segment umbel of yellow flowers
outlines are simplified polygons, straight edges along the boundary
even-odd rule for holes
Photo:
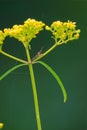
[[[30,19],[30,18],[26,20],[23,25],[14,25],[11,29],[9,28],[10,29],[5,28],[4,31],[5,34],[11,36],[9,37],[14,37],[15,38],[23,43],[25,47],[29,45],[26,45],[34,38],[36,37],[36,34],[40,33],[38,32],[42,30],[44,25],[46,25],[44,23],[40,21],[36,21],[35,19]]]
[[[80,30],[78,30],[80,29],[76,30],[76,23],[74,22],[69,21],[67,22],[56,21],[52,23],[50,27],[48,26],[46,26],[46,30],[48,30],[52,32],[53,36],[54,39],[56,44],[66,43],[71,40],[78,39],[79,37]]]
[[[44,26],[46,26],[45,29],[49,31],[51,31],[52,34],[56,44],[59,44],[66,43],[71,40],[78,39],[79,37],[80,30],[78,29],[77,31],[76,27],[76,23],[74,22],[69,21],[67,22],[56,21],[52,23],[50,27],[46,25],[43,22],[35,20],[36,19],[30,19],[30,18],[26,20],[23,25],[15,25],[11,28],[6,28],[2,31],[1,29],[0,32],[0,44],[2,47],[3,42],[7,36],[16,38],[19,41],[23,43],[24,47],[30,46],[29,45],[30,41],[34,38],[35,38],[38,33],[42,30],[43,30]]]

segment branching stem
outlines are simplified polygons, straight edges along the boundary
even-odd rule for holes
[[[33,65],[32,64],[28,64],[30,75],[32,87],[34,99],[34,103],[35,107],[36,118],[38,130],[42,130],[41,125],[40,115],[39,110],[38,98],[37,93],[35,80],[33,68]],[[28,48],[25,48],[27,57],[29,63],[31,63],[31,59],[30,55],[29,50]]]

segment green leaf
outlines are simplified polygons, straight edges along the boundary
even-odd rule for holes
[[[52,75],[56,80],[60,86],[61,89],[64,97],[64,104],[67,100],[67,93],[65,88],[60,78],[56,72],[47,64],[42,61],[38,61],[34,63],[39,63],[45,67]]]
[[[0,80],[4,79],[4,78],[10,74],[12,72],[18,68],[23,66],[28,64],[20,64],[18,65],[17,65],[11,68],[2,75],[0,76]]]

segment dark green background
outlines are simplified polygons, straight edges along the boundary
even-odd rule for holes
[[[71,20],[77,22],[77,27],[81,29],[81,35],[79,40],[71,42],[66,45],[62,45],[57,48],[47,56],[43,60],[53,67],[62,79],[66,87],[68,95],[68,100],[65,105],[63,102],[63,97],[60,89],[58,85],[51,75],[40,65],[34,65],[39,100],[42,125],[43,130],[87,130],[87,0],[0,0],[0,29],[13,26],[15,24],[21,24],[28,18],[34,18],[38,20],[41,20],[47,24],[50,25],[53,21],[58,20],[64,21]],[[28,71],[28,67],[24,67],[17,70],[4,79],[5,80],[0,81],[0,122],[4,122],[4,130],[37,130],[32,93],[31,84],[29,77]],[[53,41],[50,36],[49,32],[42,31],[39,35],[37,39],[32,40],[31,45],[32,43],[32,52],[31,53],[33,57],[39,49],[43,46],[43,51],[49,48],[53,43]],[[11,54],[16,55],[16,56],[24,59],[26,58],[25,54],[24,49],[18,41],[14,39],[7,38],[4,45],[3,49]],[[18,63],[0,54],[0,75],[13,66]]]

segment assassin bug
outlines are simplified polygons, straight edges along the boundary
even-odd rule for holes
[[[39,57],[42,53],[43,46],[42,48],[41,46],[41,48],[37,53],[32,59],[32,61]]]

